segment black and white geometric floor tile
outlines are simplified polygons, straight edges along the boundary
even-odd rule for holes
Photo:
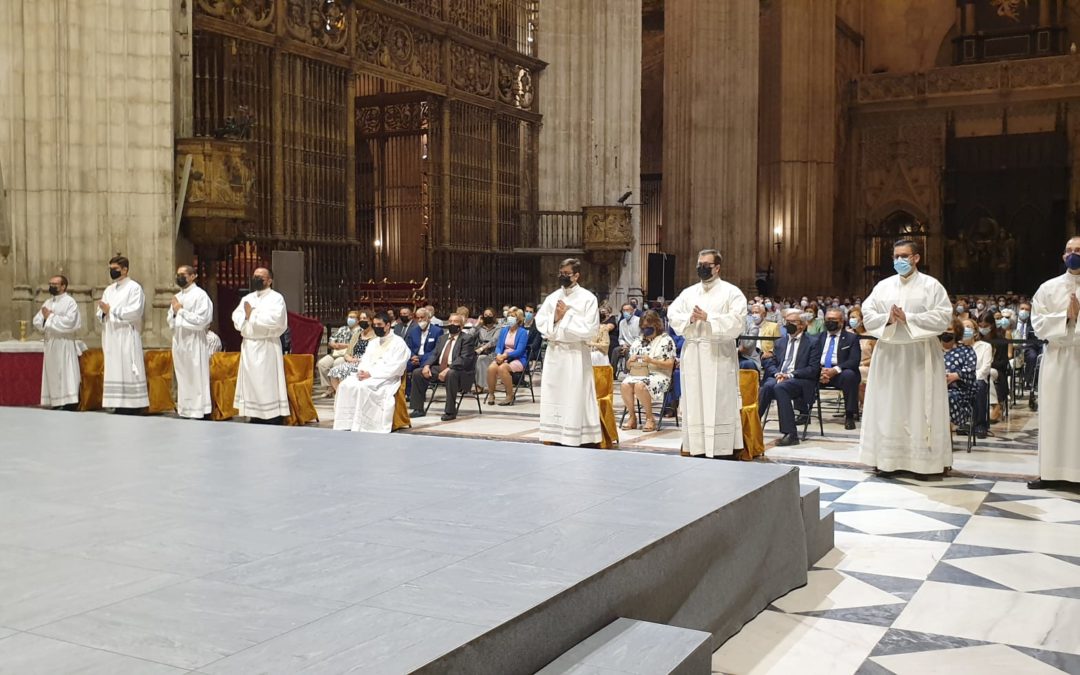
[[[955,478],[929,483],[911,479],[881,479],[857,470],[801,465],[801,482],[819,486],[823,506],[835,509],[837,547],[811,569],[807,586],[780,598],[714,653],[713,673],[749,674],[818,673],[871,675],[945,673],[1080,674],[1080,493],[1029,490],[1021,483]]]

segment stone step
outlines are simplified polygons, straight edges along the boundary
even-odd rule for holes
[[[635,620],[620,618],[577,645],[538,672],[537,675],[560,675],[572,673],[605,672],[639,675],[710,675],[713,637],[706,632]]]
[[[833,548],[834,542],[834,517],[832,509],[821,509],[820,500],[820,488],[815,486],[800,484],[800,498],[807,548],[807,562],[808,568],[812,566]]]

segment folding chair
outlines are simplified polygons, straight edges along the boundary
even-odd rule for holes
[[[536,402],[533,381],[533,376],[534,372],[539,372],[542,367],[543,342],[541,345],[534,350],[527,351],[527,360],[525,368],[521,373],[513,373],[512,378],[514,386],[514,396],[516,401],[518,391],[523,385],[527,386],[533,403]]]
[[[801,440],[807,440],[809,423],[814,416],[815,406],[816,408],[816,416],[819,423],[819,430],[821,437],[825,437],[823,426],[823,417],[821,408],[820,395],[821,387],[819,383],[815,383],[814,394],[809,406],[807,417],[802,426]],[[767,424],[771,411],[772,403],[771,401],[766,411],[761,423],[763,428]],[[797,416],[800,414],[796,411]]]
[[[482,414],[482,407],[479,394],[474,390],[474,378],[468,378],[458,395],[458,399],[456,408],[460,412],[461,404],[466,396],[471,396],[475,398],[478,410],[478,414]],[[431,384],[431,392],[424,409],[425,415],[435,400],[437,391],[443,383],[436,378]]]
[[[654,408],[659,404],[659,412],[653,414],[657,422],[656,432],[662,429],[664,418],[664,414],[669,408],[669,397],[674,393],[675,380],[674,376],[670,377],[668,386],[662,397],[653,398],[651,403]],[[635,413],[638,426],[641,427],[643,422],[641,402],[635,398]],[[676,429],[680,427],[678,407],[671,408],[675,414],[675,423]],[[625,408],[619,422],[620,429],[623,424],[626,416],[629,411]]]

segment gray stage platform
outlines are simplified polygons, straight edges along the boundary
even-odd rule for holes
[[[0,408],[0,672],[68,673],[76,666],[100,673],[409,673],[532,673],[620,616],[712,632],[719,644],[774,599],[806,582],[807,550],[795,468],[523,444],[402,435],[372,436],[330,431]]]

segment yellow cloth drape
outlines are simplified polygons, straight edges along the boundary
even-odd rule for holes
[[[81,378],[78,410],[83,411],[98,410],[102,409],[104,369],[104,354],[101,348],[86,349],[80,357],[80,370]]]
[[[394,416],[392,424],[392,431],[403,429],[411,428],[411,420],[405,394],[406,390],[406,376],[403,375],[400,386],[395,398],[395,407]]]
[[[313,403],[312,394],[314,371],[314,356],[307,354],[284,354],[284,369],[290,414],[285,420],[286,425],[304,425],[319,419]],[[235,417],[239,412],[233,405],[240,362],[240,352],[220,352],[212,355],[210,362],[210,381],[212,405],[211,418],[215,420],[226,420]]]
[[[314,356],[309,354],[289,354],[284,356],[284,367],[290,414],[284,422],[288,425],[293,426],[304,425],[319,420],[313,401],[312,396],[314,377]]]
[[[149,404],[148,412],[155,413],[176,410],[172,398],[172,389],[173,371],[171,350],[150,350],[144,352],[144,359],[147,381]],[[80,357],[80,371],[81,377],[79,411],[102,410],[104,370],[104,352],[98,348],[85,350]]]
[[[619,440],[614,411],[614,378],[612,366],[593,366],[593,374],[600,417],[602,436],[600,447],[606,449],[611,449]]]
[[[173,363],[171,350],[150,350],[144,352],[144,359],[147,381],[149,405],[148,413],[158,413],[176,410],[172,395]]]
[[[744,448],[740,451],[739,458],[745,461],[749,461],[758,456],[764,454],[764,447],[763,432],[758,411],[759,375],[758,370],[746,369],[739,369],[739,376],[740,392],[743,404],[740,411],[743,435]]]

